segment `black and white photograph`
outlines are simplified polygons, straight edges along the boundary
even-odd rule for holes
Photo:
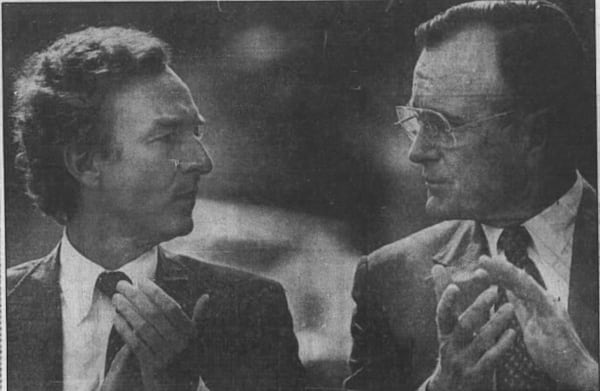
[[[3,121],[1,230],[2,390],[25,391],[599,391],[599,322],[596,13],[594,0],[317,0],[301,1],[1,2]]]

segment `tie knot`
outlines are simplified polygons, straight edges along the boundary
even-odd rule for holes
[[[531,243],[531,237],[527,230],[522,226],[514,226],[505,228],[501,234],[497,245],[498,249],[507,252],[520,251],[524,251],[528,248]]]
[[[124,273],[120,271],[113,271],[111,272],[102,272],[99,276],[96,283],[96,287],[105,295],[110,298],[116,293],[116,286],[119,281],[123,280],[132,283],[131,279]]]

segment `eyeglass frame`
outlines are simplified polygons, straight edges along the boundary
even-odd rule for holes
[[[457,143],[455,135],[456,130],[460,130],[476,124],[488,121],[506,116],[515,112],[517,110],[508,110],[485,117],[472,120],[458,126],[452,126],[451,124],[444,114],[431,109],[400,105],[395,107],[396,114],[398,119],[394,124],[396,126],[401,126],[413,144],[421,131],[421,128],[415,135],[401,124],[415,117],[413,116],[401,120],[400,118],[399,109],[408,109],[415,112],[417,115],[423,112],[427,112],[435,115],[442,120],[447,130],[444,133],[451,135],[453,142],[452,147],[456,147]],[[443,132],[436,129],[435,132]]]

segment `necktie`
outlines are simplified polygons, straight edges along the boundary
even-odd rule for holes
[[[116,292],[116,286],[119,281],[124,280],[131,283],[130,278],[125,273],[118,271],[112,272],[104,272],[99,275],[96,284],[96,288],[110,299]],[[124,342],[114,326],[111,329],[108,341],[105,363],[105,375],[107,374],[111,364],[118,352],[124,344]]]
[[[496,391],[517,391],[526,390],[547,391],[556,390],[557,385],[547,374],[539,370],[533,362],[527,351],[522,331],[517,320],[513,319],[511,326],[517,333],[516,340],[500,362],[496,370]],[[525,228],[521,226],[505,228],[498,241],[498,251],[503,250],[508,261],[530,274],[541,286],[546,288],[539,271],[527,253],[527,249],[531,243],[531,237]],[[499,287],[499,297],[497,308],[508,301],[505,290]]]

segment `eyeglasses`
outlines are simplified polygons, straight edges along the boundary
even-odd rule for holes
[[[440,146],[449,148],[456,147],[458,143],[456,135],[470,127],[477,124],[505,116],[515,111],[505,111],[486,117],[467,122],[458,126],[452,126],[449,120],[442,114],[433,110],[406,106],[396,106],[396,112],[398,120],[394,125],[402,126],[412,143],[422,133],[428,140]]]

